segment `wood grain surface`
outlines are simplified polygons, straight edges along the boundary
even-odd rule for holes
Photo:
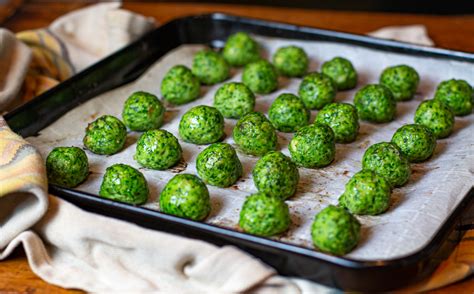
[[[474,52],[474,15],[441,16],[427,15],[330,11],[269,7],[229,5],[157,3],[147,2],[125,2],[124,8],[155,18],[161,24],[177,17],[194,14],[214,12],[224,12],[239,15],[266,19],[354,33],[363,34],[377,29],[384,26],[397,25],[422,24],[427,27],[429,35],[439,47]],[[18,248],[11,257],[0,263],[0,293],[68,293],[72,292],[46,283],[37,277],[29,268],[23,250]],[[1,25],[15,32],[23,30],[44,27],[58,17],[68,12],[98,1],[26,1],[15,14],[8,19]],[[469,278],[465,280],[445,288],[429,292],[438,294],[457,293],[474,293],[474,278]]]

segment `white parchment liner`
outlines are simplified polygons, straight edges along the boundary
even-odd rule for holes
[[[278,238],[282,241],[312,248],[310,234],[310,226],[315,214],[329,204],[335,204],[350,177],[361,168],[361,159],[366,147],[381,141],[389,141],[397,128],[407,123],[413,123],[414,112],[420,101],[432,98],[437,84],[443,80],[453,78],[464,79],[474,85],[474,65],[467,63],[390,53],[360,47],[324,42],[309,42],[257,37],[268,58],[278,47],[291,44],[303,47],[311,59],[310,71],[319,70],[322,62],[339,55],[351,60],[360,75],[357,89],[368,83],[377,83],[380,72],[387,66],[399,64],[410,64],[420,73],[421,81],[415,100],[398,103],[396,120],[387,124],[373,124],[362,122],[359,136],[355,142],[346,145],[338,144],[335,161],[328,167],[315,170],[300,168],[301,178],[296,196],[287,201],[290,207],[293,223],[289,231]],[[358,218],[363,225],[361,243],[348,257],[363,260],[390,259],[404,256],[418,250],[427,243],[474,183],[474,115],[464,117],[456,117],[455,131],[449,138],[439,141],[433,157],[428,162],[412,165],[412,175],[408,184],[392,192],[393,201],[388,211],[381,216],[362,216]],[[45,158],[52,148],[58,146],[82,146],[85,126],[96,118],[107,113],[121,118],[122,104],[133,91],[147,91],[160,95],[160,83],[168,69],[177,64],[191,65],[193,54],[203,46],[187,45],[176,49],[151,66],[149,70],[136,81],[101,95],[72,110],[46,129],[42,130],[39,136],[28,138],[40,151]],[[234,187],[224,189],[208,186],[212,200],[212,212],[206,222],[236,229],[240,208],[246,196],[256,191],[251,176],[251,171],[257,159],[238,153],[245,170],[243,176]],[[138,133],[129,133],[125,149],[113,156],[100,156],[87,151],[90,163],[91,174],[86,182],[76,189],[97,194],[105,168],[115,163],[125,163],[135,167],[140,167],[133,159]],[[184,163],[169,171],[141,170],[147,178],[152,193],[147,208],[158,209],[156,200],[165,183],[178,172],[195,173],[195,161],[197,154],[206,147],[185,143],[180,140],[183,150]],[[169,107],[163,128],[178,136],[177,126],[180,118],[189,107],[202,104],[212,105],[214,93],[220,85],[204,88],[202,98],[181,107]],[[258,95],[256,110],[266,113],[271,103],[279,94],[287,92],[296,93],[301,79],[287,79],[281,78],[278,91],[267,95]],[[293,134],[279,133],[279,143],[281,151],[288,155],[287,145]],[[336,101],[352,102],[355,90],[337,93]],[[226,142],[233,144],[231,136],[235,120],[226,119]],[[235,70],[230,80],[241,81],[241,70]],[[312,111],[312,121],[317,112]]]

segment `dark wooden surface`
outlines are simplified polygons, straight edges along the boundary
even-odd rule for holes
[[[183,4],[140,2],[125,2],[124,8],[155,18],[160,24],[177,17],[200,13],[217,12],[223,12],[246,16],[286,22],[297,24],[362,34],[372,31],[384,26],[395,25],[424,24],[427,28],[430,36],[439,47],[474,52],[474,15],[441,16],[406,14],[374,13],[330,11],[268,7],[207,4]],[[29,268],[23,250],[16,250],[15,254],[6,260],[0,263],[0,292],[21,293],[54,293],[71,292],[46,283],[37,277]],[[68,12],[96,1],[76,1],[72,2],[48,1],[26,1],[16,13],[8,19],[1,25],[15,32],[28,29],[38,28],[46,26],[56,18]],[[474,293],[474,279],[469,278],[464,281],[438,290],[429,293]],[[0,5],[0,23],[2,20],[2,9]]]

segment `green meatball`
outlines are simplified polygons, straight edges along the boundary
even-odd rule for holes
[[[256,93],[263,94],[267,94],[272,92],[277,89],[278,85],[278,75],[273,65],[265,60],[262,59],[257,61],[250,63],[246,65],[243,71],[242,78],[242,82],[251,90]]]
[[[181,118],[179,126],[179,134],[184,141],[196,144],[210,144],[221,140],[224,136],[224,119],[221,113],[216,108],[203,105],[196,106],[187,111]]]
[[[352,213],[362,215],[376,215],[385,212],[388,208],[390,204],[391,189],[390,185],[386,179],[375,172],[370,170],[362,170],[354,175],[345,186],[345,191],[339,199],[339,205],[347,209]]]
[[[346,103],[332,103],[325,106],[318,114],[316,118],[315,122],[328,125],[333,130],[335,137],[335,141],[338,143],[348,143],[352,142],[356,139],[358,132],[359,128],[359,124],[357,110],[353,105]]]
[[[345,209],[331,205],[329,205],[316,215],[311,228],[311,234],[314,245],[322,251],[337,255],[343,255],[349,253],[358,244],[360,237],[360,228],[361,226],[357,219],[347,211]]]
[[[396,113],[396,101],[391,91],[383,85],[372,84],[365,86],[357,92],[354,99],[354,103],[357,109],[359,117],[363,120],[379,123],[391,122],[394,118]]]
[[[273,56],[273,63],[278,72],[282,75],[289,77],[299,77],[304,75],[307,71],[309,63],[308,57],[306,53],[302,48],[295,46],[288,46],[284,47],[280,47]]]
[[[106,169],[100,189],[99,194],[100,196],[117,201],[138,205],[146,202],[149,194],[149,189],[145,178],[141,172],[131,166],[124,164],[114,164]]]
[[[312,110],[317,109],[321,109],[326,105],[334,101],[336,94],[337,89],[335,84],[332,79],[328,76],[324,74],[314,72],[305,76],[300,84],[298,92],[306,107]]]
[[[197,53],[194,57],[192,67],[192,73],[199,79],[202,84],[212,85],[221,82],[229,78],[230,74],[230,68],[228,64],[222,56],[218,53],[211,50],[202,50]]]
[[[233,147],[226,143],[214,143],[206,148],[197,156],[196,163],[196,167],[199,177],[207,184],[220,187],[227,187],[232,185],[241,177],[243,172],[241,163]]]
[[[184,104],[192,101],[198,98],[200,93],[200,83],[198,78],[192,73],[190,69],[183,65],[176,65],[169,70],[164,77],[161,84],[161,93],[164,99],[173,104],[178,105]]]
[[[292,160],[298,165],[309,168],[318,168],[327,166],[334,160],[336,147],[335,146],[335,138],[332,129],[328,126],[323,124],[315,123],[315,124],[303,127],[296,133],[290,142],[289,147]]]
[[[267,195],[277,197],[284,200],[292,196],[296,191],[299,178],[299,174],[298,169],[291,159],[280,152],[275,151],[271,151],[258,160],[252,172],[254,183],[258,190],[258,191]]]
[[[165,108],[159,99],[155,95],[145,92],[140,91],[132,94],[125,102],[122,113],[122,117],[125,125],[132,131],[145,131],[159,128],[163,123]]]
[[[408,160],[402,153],[401,151],[395,144],[387,142],[382,142],[371,145],[366,151],[363,157],[362,162],[363,169],[371,170],[384,177],[389,183],[391,187],[398,187],[403,185],[408,181],[411,172]]]
[[[198,221],[203,220],[208,216],[211,210],[211,205],[209,193],[207,188],[203,181],[194,175],[188,174],[178,174],[173,177],[165,186],[159,197],[160,210],[165,213]]]
[[[250,155],[261,156],[270,151],[276,150],[277,146],[277,134],[271,122],[262,114],[258,112],[253,112],[246,115],[239,120],[233,130],[233,138],[235,142],[243,152]]]
[[[322,73],[330,77],[334,82],[338,90],[347,90],[355,88],[357,83],[358,76],[356,71],[352,64],[349,60],[342,57],[336,57],[332,59],[323,63],[321,70]]]
[[[405,125],[398,129],[393,136],[391,142],[398,146],[404,156],[411,162],[421,162],[429,158],[433,153],[436,146],[436,138],[431,130],[427,127],[423,125],[417,124],[411,124],[409,125]]]
[[[306,107],[302,100],[298,97],[292,94],[286,93],[278,96],[274,101],[271,106],[269,110],[269,118],[275,128],[283,132],[294,132],[304,126],[308,125],[310,117],[310,111]]]
[[[226,42],[222,53],[224,58],[230,65],[239,67],[245,65],[249,63],[257,60],[260,58],[259,47],[257,43],[247,34],[243,32],[239,32],[229,36]]]
[[[270,236],[282,233],[287,230],[291,222],[290,218],[289,209],[286,203],[277,197],[268,196],[262,193],[256,193],[246,198],[240,213],[239,226],[246,232],[251,234],[263,236]]]
[[[255,104],[255,96],[253,93],[245,84],[236,82],[232,82],[222,85],[216,92],[214,98],[214,107],[220,111],[224,117],[229,118],[235,118],[237,119],[254,110]]]
[[[417,71],[413,68],[407,65],[396,65],[398,66],[387,67],[382,73],[379,80],[380,84],[386,86],[392,93],[396,101],[406,101],[412,99],[415,94],[420,80]]]
[[[452,133],[455,119],[454,114],[450,108],[443,103],[437,100],[426,100],[421,103],[416,110],[414,120],[416,124],[420,124],[425,126],[429,128],[438,139],[444,138],[448,136]]]
[[[83,150],[77,147],[55,147],[48,155],[46,161],[46,167],[48,180],[50,183],[71,188],[76,187],[86,179],[89,173],[89,167],[87,155]]]
[[[447,80],[440,83],[437,88],[434,99],[442,102],[446,105],[452,109],[453,113],[457,116],[462,116],[467,115],[471,113],[473,108],[473,89],[465,80],[461,80],[451,79],[452,80]]]
[[[104,155],[111,155],[117,153],[122,149],[126,141],[127,131],[125,125],[120,120],[113,116],[105,115],[100,117],[88,125],[83,140],[85,147],[94,153]]]
[[[134,158],[138,163],[144,167],[157,170],[165,170],[177,164],[181,158],[182,154],[182,149],[176,137],[166,130],[158,129],[160,130],[151,130],[146,132],[141,135],[137,143]]]

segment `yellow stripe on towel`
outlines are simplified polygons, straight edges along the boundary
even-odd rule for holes
[[[43,160],[34,147],[22,138],[9,129],[2,117],[0,117],[0,197],[7,195],[14,192],[29,191],[33,186],[37,186],[44,190],[47,190],[47,183],[46,172]]]

